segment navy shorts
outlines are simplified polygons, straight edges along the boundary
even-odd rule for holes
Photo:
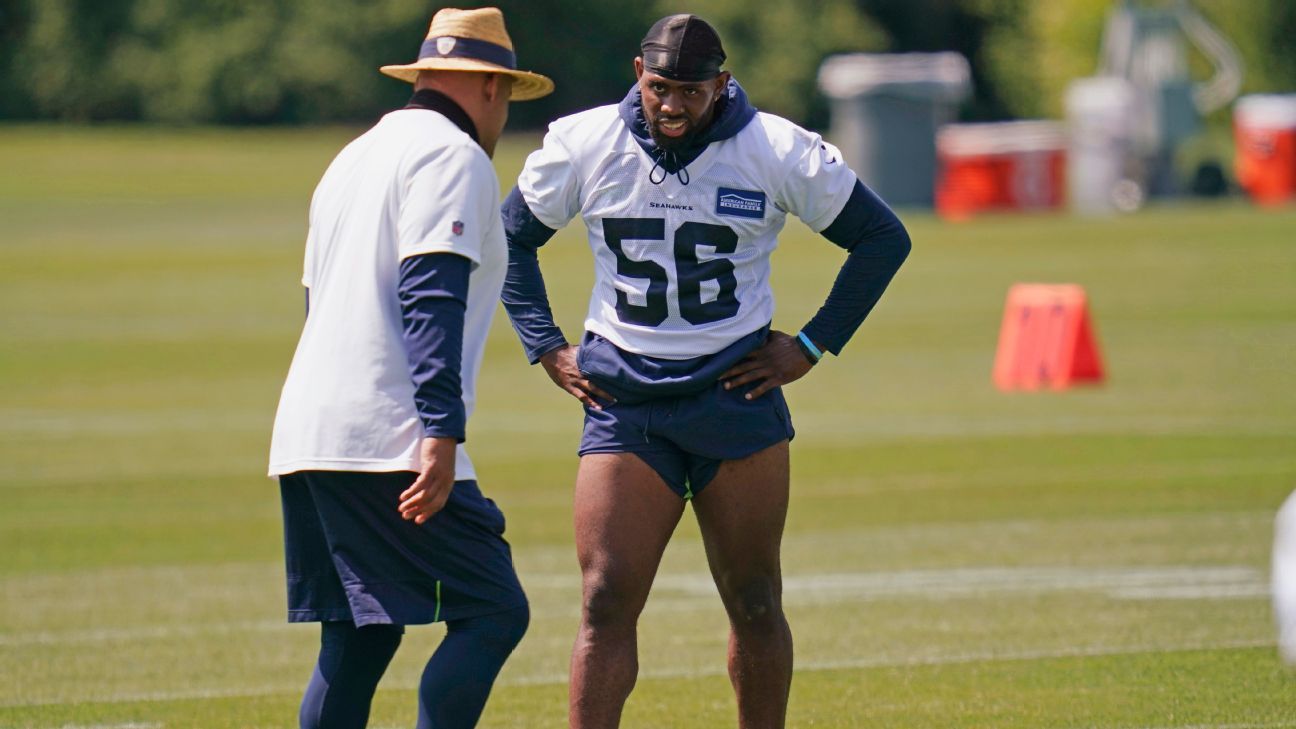
[[[379,473],[304,471],[280,477],[284,521],[288,611],[289,622],[350,621],[359,626],[370,624],[410,625],[462,619],[500,612],[527,604],[514,568],[508,543],[503,538],[505,519],[492,500],[483,497],[475,481],[457,481],[444,508],[420,526],[402,519],[398,511],[399,496],[417,477],[413,472]]]
[[[672,490],[686,500],[696,496],[713,479],[722,461],[743,458],[794,436],[790,415],[781,388],[774,388],[752,402],[743,398],[750,386],[727,391],[719,381],[700,392],[684,396],[659,398],[629,403],[618,401],[597,410],[587,407],[579,454],[628,452],[637,455],[655,470]]]

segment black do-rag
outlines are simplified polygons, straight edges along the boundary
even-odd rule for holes
[[[697,16],[689,14],[679,14],[662,18],[651,27],[641,43],[641,56],[646,70],[672,80],[688,82],[709,80],[717,76],[726,57],[718,34],[712,26]]]

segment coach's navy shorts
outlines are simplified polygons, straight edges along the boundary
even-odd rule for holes
[[[284,522],[289,622],[351,621],[358,626],[370,624],[420,624],[473,617],[500,612],[527,604],[514,568],[508,543],[503,539],[505,519],[492,500],[483,497],[475,481],[457,481],[444,508],[421,525],[402,519],[398,510],[399,496],[417,477],[413,472],[370,473],[319,471],[303,471],[280,477]]]

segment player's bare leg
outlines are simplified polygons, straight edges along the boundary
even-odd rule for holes
[[[575,536],[583,583],[581,623],[571,659],[569,718],[572,729],[609,729],[619,725],[622,708],[637,678],[637,620],[643,608],[665,548],[683,512],[684,504],[646,463],[633,454],[588,454],[581,459],[575,492]]]
[[[779,729],[784,728],[793,667],[793,646],[791,633],[783,613],[780,548],[788,504],[789,487],[788,446],[786,440],[741,460],[723,462],[714,480],[693,500],[711,570],[731,622],[728,668],[737,699],[740,729]]]

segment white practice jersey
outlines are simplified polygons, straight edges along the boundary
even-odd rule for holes
[[[499,187],[494,168],[481,147],[442,114],[426,109],[404,109],[387,114],[376,126],[347,146],[327,169],[312,199],[302,282],[309,289],[309,313],[283,389],[274,426],[269,467],[271,476],[306,470],[377,472],[420,469],[418,447],[423,435],[403,338],[403,323],[398,291],[400,262],[407,257],[431,253],[454,253],[472,261],[463,333],[461,383],[466,415],[473,412],[475,387],[490,322],[497,307],[506,269],[507,251],[499,209]],[[456,455],[456,480],[475,479],[473,465],[461,444]]]
[[[857,179],[836,149],[815,134],[779,117],[759,112],[737,135],[711,144],[686,169],[687,185],[675,174],[656,184],[649,179],[655,161],[640,147],[612,104],[563,118],[553,122],[541,148],[530,155],[517,184],[528,206],[539,221],[553,229],[563,228],[579,212],[586,226],[595,261],[595,282],[585,326],[625,351],[668,359],[683,359],[712,354],[772,321],[774,301],[770,283],[770,260],[788,212],[797,216],[818,233],[832,223],[847,203]],[[652,179],[663,178],[659,167]]]

